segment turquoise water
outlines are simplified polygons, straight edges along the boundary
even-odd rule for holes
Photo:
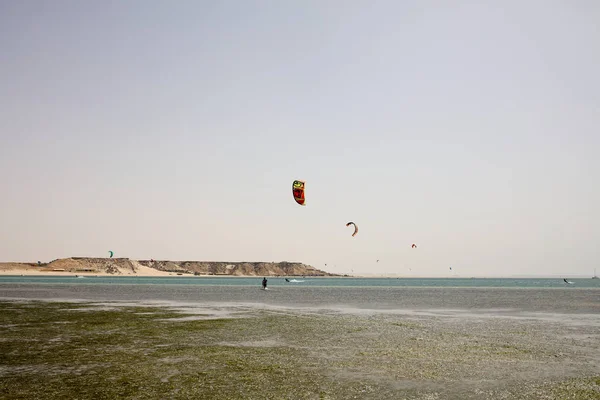
[[[500,278],[340,278],[325,278],[321,277],[291,278],[302,282],[290,283],[279,277],[268,277],[268,287],[290,286],[297,287],[305,286],[312,287],[479,287],[518,288],[600,288],[600,279],[567,279],[574,284],[569,286],[560,278],[530,278],[522,279]],[[81,278],[73,276],[16,276],[0,276],[0,284],[20,283],[59,284],[79,284],[92,285],[96,284],[133,285],[161,285],[236,286],[261,286],[262,277],[186,277],[182,276],[166,277],[150,277],[88,276]]]

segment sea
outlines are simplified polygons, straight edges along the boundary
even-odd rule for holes
[[[268,287],[289,287],[293,286],[316,287],[424,287],[469,288],[563,288],[567,287],[578,288],[600,288],[600,279],[587,278],[583,279],[567,279],[572,285],[565,283],[562,278],[365,278],[343,277],[286,277],[292,282],[287,282],[284,277],[268,277]],[[0,284],[17,283],[60,284],[111,285],[183,285],[206,286],[260,286],[263,277],[229,277],[207,276],[166,276],[154,277],[132,276],[57,276],[5,275],[0,277]]]
[[[6,276],[0,276],[0,300],[54,300],[103,302],[110,301],[156,303],[161,302],[228,306],[263,305],[274,307],[296,307],[311,309],[398,310],[410,311],[427,310],[452,310],[483,311],[496,313],[529,312],[573,313],[600,316],[600,279],[568,279],[572,284],[565,283],[562,278],[525,278],[521,279],[501,278],[364,278],[342,277],[288,277],[289,283],[282,277],[268,277],[267,290],[262,290],[261,283],[263,277],[214,277],[198,276],[142,277],[120,276]]]

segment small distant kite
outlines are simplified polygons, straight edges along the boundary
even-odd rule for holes
[[[353,238],[358,232],[358,226],[353,222],[349,222],[345,225],[347,226],[354,225],[354,233],[352,234]]]
[[[293,188],[293,193],[294,199],[298,204],[304,206],[305,204],[305,182],[303,181],[298,180],[294,180],[292,190]]]
[[[413,248],[417,248],[417,245],[413,243],[411,247]]]
[[[113,256],[113,251],[109,251],[109,255],[111,259]]]

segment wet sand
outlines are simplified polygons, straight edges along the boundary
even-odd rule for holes
[[[596,399],[600,398],[600,319],[598,290],[539,289],[377,288],[290,288],[268,291],[245,287],[198,287],[138,285],[19,285],[0,285],[0,301],[13,300],[3,303],[2,347],[8,351],[12,340],[28,340],[42,347],[65,345],[65,358],[54,362],[76,368],[66,386],[80,398],[95,398],[78,385],[85,382],[97,396],[110,375],[116,373],[136,388],[119,396],[126,398],[167,398],[348,399]],[[20,324],[18,310],[10,317],[11,308],[25,307],[32,298],[47,300],[34,306],[36,316],[53,311],[53,323],[74,314],[56,300],[69,300],[80,309],[78,318],[68,320],[69,333],[51,328],[49,337],[38,337],[32,325],[45,332],[50,325]],[[35,355],[23,362],[30,367],[15,365],[12,358],[2,358],[1,376],[26,391],[38,393],[35,387],[25,388],[17,383],[37,373]],[[116,315],[107,319],[107,326],[95,332],[90,319],[112,312]],[[89,366],[89,357],[78,357],[82,347],[90,354],[103,354],[103,362]],[[133,361],[121,351],[137,354],[137,375],[131,374],[124,365]],[[130,330],[127,324],[141,316],[146,317]],[[98,336],[102,338],[108,349],[95,346]],[[176,313],[166,316],[157,309]],[[101,333],[110,332],[114,340]],[[112,388],[105,393],[116,394]]]

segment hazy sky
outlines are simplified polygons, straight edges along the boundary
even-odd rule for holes
[[[589,275],[600,263],[600,2],[535,0],[479,1],[148,1],[46,1],[0,0],[0,261],[43,261],[72,256],[106,257],[111,249],[117,258],[232,261],[300,261],[335,273],[388,273],[450,276],[449,266],[459,276],[534,274]],[[306,179],[306,208],[293,202],[292,180]],[[347,221],[355,221],[361,231],[353,238]]]

